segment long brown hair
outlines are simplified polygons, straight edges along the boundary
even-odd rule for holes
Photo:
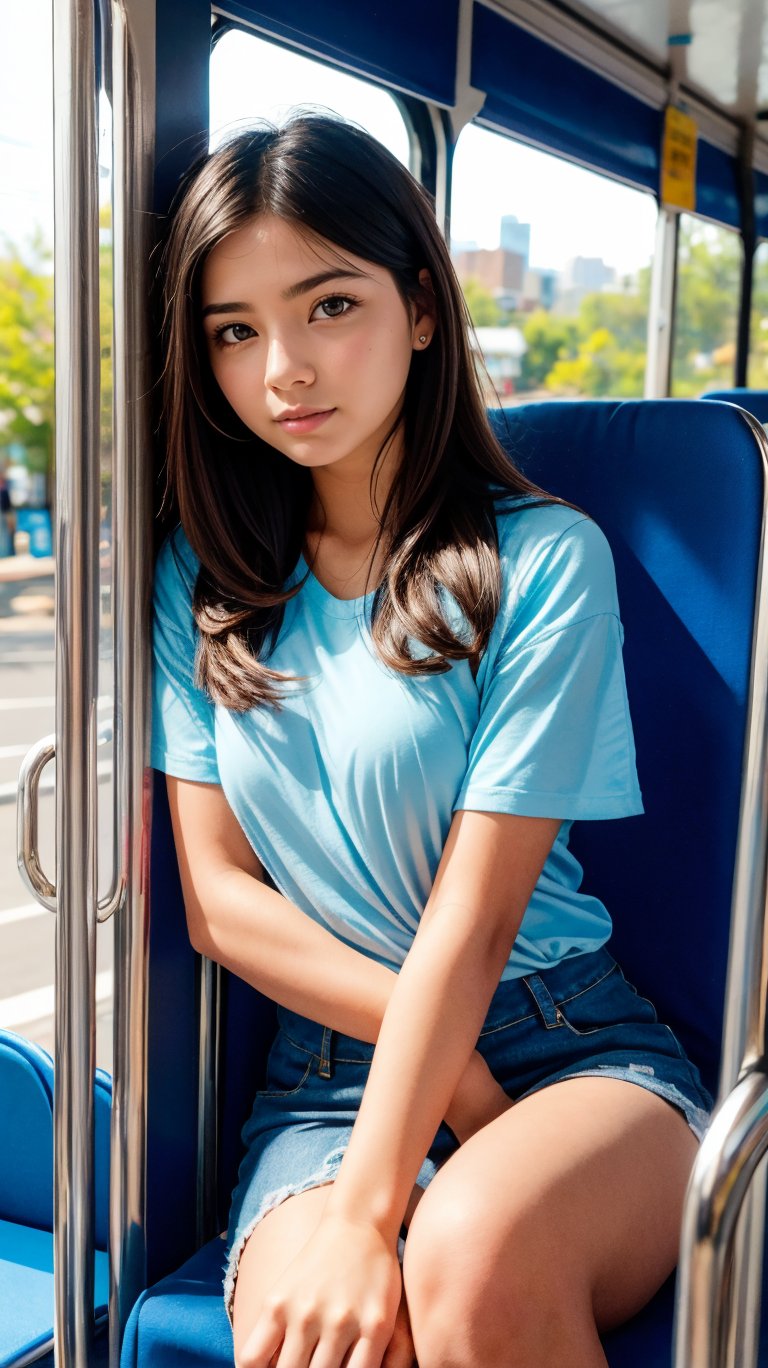
[[[270,669],[266,661],[279,633],[287,600],[301,587],[282,588],[300,556],[313,489],[311,475],[252,433],[235,414],[212,377],[201,323],[200,278],[207,255],[222,238],[261,214],[275,215],[389,271],[407,308],[425,303],[418,273],[427,267],[434,291],[435,332],[429,347],[413,355],[402,408],[403,455],[384,506],[376,549],[386,536],[386,573],[372,601],[371,630],[377,653],[388,666],[409,675],[444,673],[452,660],[467,659],[475,670],[500,605],[501,575],[495,514],[500,498],[549,500],[516,469],[494,435],[486,415],[469,341],[470,319],[430,197],[400,163],[368,133],[333,116],[301,113],[279,129],[267,124],[237,135],[193,166],[177,196],[164,255],[164,409],[167,445],[167,489],[200,567],[193,593],[193,616],[200,632],[195,681],[229,709],[244,711],[260,703],[280,704],[279,684],[293,677]],[[469,629],[461,638],[447,625],[439,593],[440,585],[455,598]],[[420,641],[432,654],[414,660],[409,653],[408,636]]]

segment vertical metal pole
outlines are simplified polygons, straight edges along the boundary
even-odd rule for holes
[[[201,955],[198,959],[199,977],[199,1056],[196,1210],[196,1238],[200,1247],[219,1232],[218,1214],[219,1088],[220,1078],[222,966]]]
[[[670,390],[678,225],[678,214],[674,211],[661,207],[658,216],[652,269],[647,341],[647,357],[644,398],[663,398]]]
[[[146,1284],[146,1238],[145,1229],[149,914],[148,859],[151,812],[151,771],[147,769],[150,710],[150,652],[149,629],[152,574],[152,440],[149,407],[151,389],[148,303],[154,151],[155,78],[155,8],[153,0],[110,0],[113,129],[114,355],[113,566],[115,633],[114,683],[118,726],[115,740],[122,886],[116,889],[114,960],[114,1062],[110,1198],[110,1366],[118,1368],[124,1330],[131,1308]]]
[[[56,828],[58,910],[56,948],[54,1139],[54,1233],[55,1355],[57,1368],[86,1368],[92,1335],[94,1280],[93,1088],[95,1055],[96,836],[97,795],[96,766],[98,678],[99,372],[97,135],[93,6],[90,0],[54,0],[56,424],[56,713],[57,741]]]

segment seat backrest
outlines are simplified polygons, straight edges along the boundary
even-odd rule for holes
[[[768,391],[762,390],[752,390],[745,387],[735,387],[728,390],[717,390],[704,393],[701,398],[707,400],[735,404],[743,408],[754,416],[762,424],[768,423]]]
[[[52,1230],[53,1200],[53,1068],[50,1058],[46,1053],[10,1031],[2,1030],[0,1036],[0,1219],[44,1230]]]
[[[603,898],[614,918],[616,953],[638,987],[655,1001],[714,1087],[718,1068],[731,893],[737,830],[763,497],[762,456],[744,415],[726,404],[670,401],[557,401],[519,406],[493,418],[511,456],[536,482],[585,509],[606,532],[614,553],[625,636],[625,661],[646,813],[642,818],[576,824],[571,841],[585,868],[584,886]],[[150,1282],[180,1264],[195,1248],[195,1168],[198,1083],[196,965],[188,940],[163,778],[158,774],[153,796],[147,1239]],[[222,1006],[223,1056],[220,1082],[219,1229],[224,1228],[239,1157],[239,1132],[250,1110],[274,1025],[273,1009],[257,994],[232,977]]]
[[[522,406],[494,419],[506,447],[532,480],[585,509],[605,531],[614,555],[625,639],[624,656],[645,816],[614,822],[581,822],[573,829],[572,844],[585,869],[584,885],[604,899],[614,918],[614,950],[629,974],[677,1032],[713,1089],[717,1078],[750,671],[753,622],[763,508],[763,462],[757,442],[743,414],[727,404],[664,400],[560,402]]]
[[[51,1056],[36,1043],[3,1028],[0,1032],[0,1219],[46,1231],[53,1230],[53,1115],[54,1071]],[[94,1092],[95,1138],[95,1244],[97,1249],[107,1251],[109,1242],[109,1182],[112,1085],[110,1076],[100,1068],[96,1073]]]

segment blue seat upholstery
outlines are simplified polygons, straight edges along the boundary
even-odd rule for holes
[[[0,1368],[31,1362],[49,1352],[53,1342],[53,1064],[47,1052],[26,1039],[6,1030],[0,1032],[0,1269]],[[95,1083],[96,1215],[95,1292],[94,1304],[96,1320],[103,1321],[107,1312],[109,1292],[108,1235],[109,1144],[111,1097],[111,1080],[104,1071],[98,1069]]]
[[[678,1033],[713,1090],[717,1082],[733,869],[739,808],[763,494],[762,458],[745,417],[727,404],[669,401],[563,401],[527,405],[493,416],[504,445],[531,478],[589,512],[606,532],[614,552],[625,633],[625,661],[646,815],[617,822],[584,822],[574,827],[574,847],[585,868],[584,886],[605,899],[614,917],[614,948],[628,975]],[[194,981],[162,783],[156,785],[153,842],[153,936],[150,963],[160,960],[158,984],[175,968],[173,1010],[151,985],[151,1020],[174,1038],[150,1045],[150,1161],[156,1209],[148,1214],[153,1232],[162,1223],[162,1174],[166,1176],[166,1213],[171,1173],[183,1174],[169,1200],[174,1213],[193,1201],[194,1133],[197,1063],[182,1043],[194,1026]],[[232,1368],[231,1336],[222,1303],[223,1242],[216,1238],[196,1252],[188,1218],[187,1231],[173,1235],[183,1256],[167,1262],[168,1244],[152,1246],[157,1283],[134,1307],[124,1345],[122,1367],[165,1368],[200,1361]],[[261,1029],[262,1055],[269,1041],[269,1010],[258,996],[231,979],[226,1004],[220,1230],[224,1227],[229,1192],[236,1178],[237,1148],[231,1139],[248,1115],[259,1067],[254,1045]],[[611,1368],[670,1368],[673,1278],[638,1317],[604,1339]],[[162,1096],[164,1085],[185,1101],[184,1121],[176,1124]],[[179,1079],[179,1060],[188,1074],[186,1085]]]
[[[744,387],[734,387],[733,389],[712,391],[701,395],[702,399],[726,402],[738,405],[753,415],[760,422],[764,424],[768,423],[768,391],[754,390]]]

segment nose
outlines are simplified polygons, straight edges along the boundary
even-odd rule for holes
[[[284,335],[272,337],[268,346],[265,373],[265,385],[269,388],[286,390],[300,383],[307,385],[313,384],[315,373],[313,366],[300,347],[297,340],[292,340]]]

